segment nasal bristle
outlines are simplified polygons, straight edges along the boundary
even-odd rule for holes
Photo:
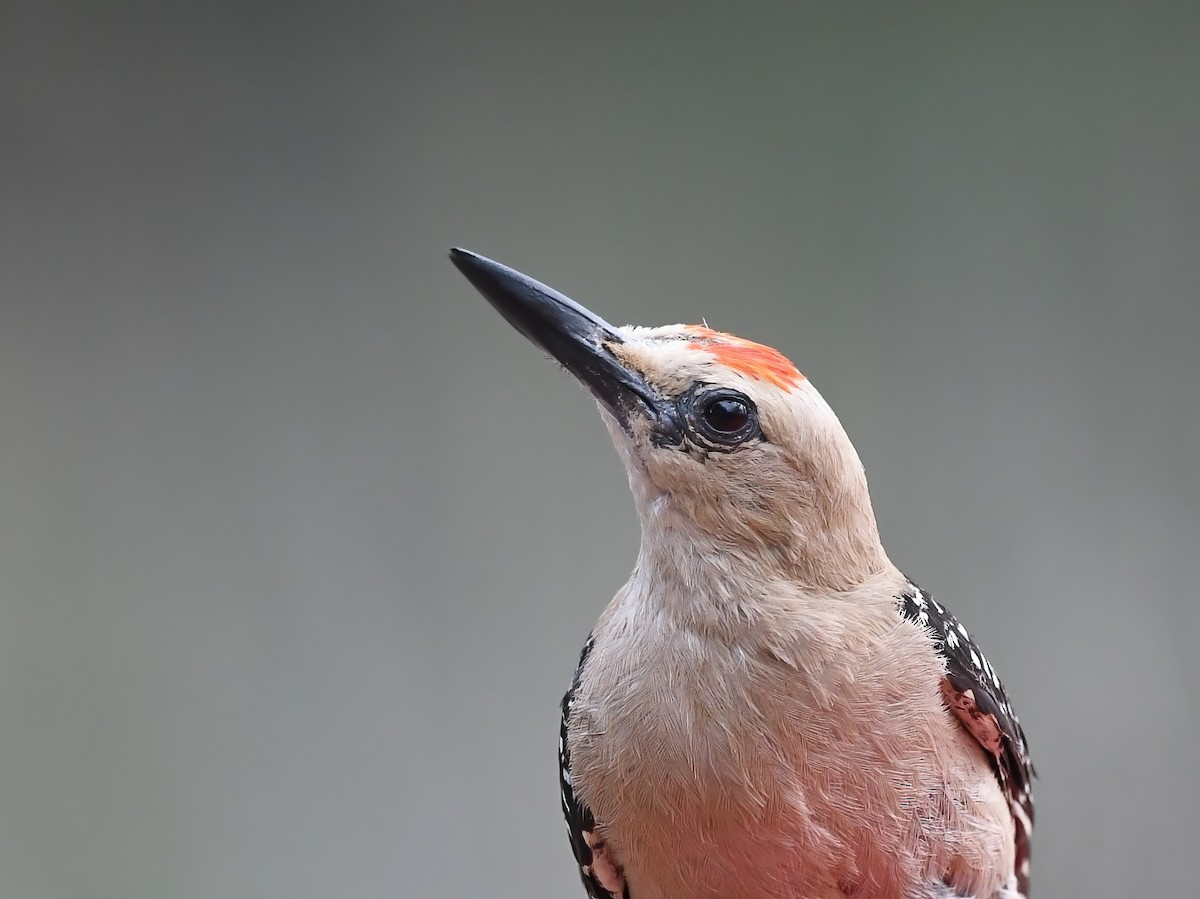
[[[688,331],[694,338],[688,346],[711,353],[718,362],[735,371],[752,378],[768,382],[781,389],[789,390],[799,385],[805,379],[792,362],[775,349],[700,325],[688,327]]]

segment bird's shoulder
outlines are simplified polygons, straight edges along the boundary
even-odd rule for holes
[[[1015,826],[1016,870],[1021,895],[1028,895],[1029,858],[1034,812],[1031,790],[1035,774],[1025,734],[1004,687],[991,662],[960,621],[944,606],[912,581],[908,581],[896,600],[900,614],[927,632],[945,666],[942,690],[947,707],[989,755],[996,775],[1006,795]]]
[[[583,673],[594,645],[594,636],[589,634],[582,650],[570,687],[562,699],[559,750],[559,763],[561,802],[571,847],[578,866],[581,879],[590,899],[630,899],[621,867],[616,863],[599,833],[591,809],[575,795],[571,766],[571,757],[568,734]]]

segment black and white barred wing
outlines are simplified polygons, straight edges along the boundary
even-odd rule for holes
[[[570,751],[568,744],[568,731],[575,698],[584,666],[593,646],[593,638],[589,635],[584,647],[570,688],[562,700],[559,751],[560,784],[563,814],[566,820],[571,847],[580,870],[581,879],[590,899],[630,899],[623,874],[597,832],[596,823],[589,808],[576,798],[572,781]]]
[[[1016,854],[1015,867],[1019,891],[1025,898],[1029,896],[1030,845],[1034,820],[1034,808],[1031,794],[1032,780],[1035,775],[1024,733],[1003,686],[991,664],[960,622],[929,594],[910,582],[909,588],[898,600],[903,615],[931,632],[946,663],[946,675],[942,687],[946,704],[962,724],[991,756],[997,777],[1007,797],[1014,821]]]

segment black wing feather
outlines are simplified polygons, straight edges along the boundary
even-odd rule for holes
[[[1008,799],[1015,826],[1016,868],[1018,887],[1023,896],[1029,897],[1029,861],[1034,812],[1031,790],[1035,771],[1032,764],[1025,735],[1002,684],[985,655],[958,620],[929,594],[910,581],[908,590],[899,597],[899,607],[902,615],[930,631],[946,664],[946,682],[943,690],[960,701],[952,709],[969,732],[978,739],[979,734],[964,714],[963,706],[969,706],[971,715],[990,716],[999,730],[999,745],[980,744],[990,753],[996,775]]]
[[[580,870],[581,879],[590,899],[629,899],[628,887],[624,889],[621,896],[616,896],[603,886],[593,871],[593,851],[585,835],[590,835],[595,832],[596,824],[589,808],[576,798],[572,784],[570,751],[568,745],[568,729],[575,697],[585,664],[593,646],[593,639],[590,634],[581,653],[578,665],[570,687],[562,700],[559,753],[560,786],[563,812],[566,820],[571,847]]]

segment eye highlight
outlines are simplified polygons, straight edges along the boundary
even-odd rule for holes
[[[737,391],[726,389],[717,389],[693,394],[684,401],[684,416],[693,441],[713,449],[731,449],[761,435],[756,407],[748,397]]]

